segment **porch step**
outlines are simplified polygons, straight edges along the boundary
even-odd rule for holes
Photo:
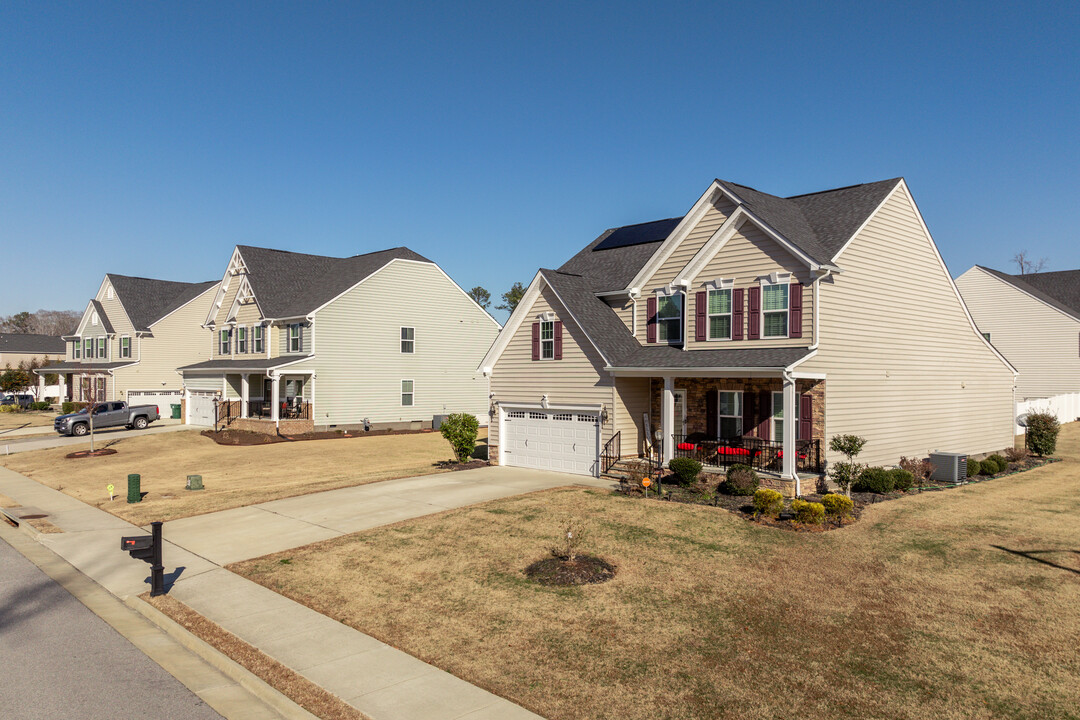
[[[620,481],[629,480],[632,473],[645,474],[649,473],[649,463],[645,460],[638,458],[625,458],[616,462],[603,476],[609,478]]]

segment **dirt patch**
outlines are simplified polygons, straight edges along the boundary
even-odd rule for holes
[[[367,716],[335,696],[194,611],[189,607],[167,595],[152,597],[147,593],[138,596],[199,638],[236,662],[309,712],[321,718],[330,718],[346,720],[370,720]]]
[[[221,445],[238,446],[264,445],[277,443],[319,440],[368,438],[373,437],[401,435],[430,434],[435,432],[429,429],[423,430],[393,430],[351,431],[324,431],[292,435],[276,434],[267,434],[226,428],[218,431],[205,430],[200,433],[204,436],[210,438]]]
[[[117,454],[117,450],[110,448],[103,448],[92,451],[86,450],[69,453],[65,455],[65,459],[78,459],[92,457],[98,457]]]
[[[437,464],[440,469],[455,471],[473,469],[488,466],[489,462],[485,460],[475,459],[465,463],[460,463],[455,460],[442,461]]]
[[[52,523],[43,517],[37,517],[27,516],[20,519],[21,521],[25,522],[32,527],[38,532],[44,534],[56,534],[63,533],[63,530]]]
[[[524,571],[525,576],[543,585],[554,586],[576,586],[602,583],[614,578],[616,568],[601,558],[582,554],[571,561],[561,558],[552,557],[540,560],[528,566]]]

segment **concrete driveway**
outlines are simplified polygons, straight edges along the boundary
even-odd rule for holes
[[[252,505],[168,522],[163,530],[167,540],[218,565],[244,560],[383,525],[495,499],[563,486],[579,484],[602,488],[613,488],[612,481],[559,473],[498,466],[379,482]]]
[[[28,451],[70,446],[84,446],[89,448],[90,441],[89,437],[73,437],[61,436],[45,428],[49,434],[44,436],[37,434],[27,437],[20,437],[16,435],[0,435],[0,454],[11,454]],[[95,445],[101,445],[116,439],[141,435],[190,430],[199,431],[207,428],[181,424],[179,420],[168,419],[157,421],[144,430],[128,430],[122,427],[95,431]],[[40,428],[32,428],[36,431]]]

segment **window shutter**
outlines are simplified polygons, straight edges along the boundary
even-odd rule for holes
[[[695,340],[698,342],[704,342],[707,338],[707,292],[696,292],[695,323]],[[716,434],[710,433],[711,437]]]
[[[647,343],[653,343],[657,342],[657,298],[654,296],[648,298],[646,303],[647,321]]]
[[[807,440],[811,439],[812,433],[812,399],[809,393],[800,395],[800,410],[799,433],[799,439],[803,440]]]
[[[563,323],[557,320],[554,324],[554,360],[562,360],[562,347]]]
[[[754,426],[754,397],[753,393],[747,392],[743,392],[743,417],[742,430],[743,436],[749,436]]]
[[[749,325],[747,335],[748,339],[752,340],[759,339],[760,335],[761,315],[761,287],[757,286],[749,288]]]
[[[532,360],[537,362],[540,358],[540,323],[535,321],[532,325]]]
[[[733,290],[732,338],[734,340],[743,340],[744,318],[744,289],[740,289]]]
[[[772,411],[771,392],[763,390],[759,392],[758,411],[758,437],[764,440],[771,440],[771,423]]]
[[[715,389],[711,389],[706,392],[706,433],[710,439],[718,437],[718,391]],[[704,294],[699,292],[699,297]]]
[[[802,338],[803,296],[803,285],[796,283],[792,283],[789,288],[790,292],[790,308],[789,337],[794,338]]]

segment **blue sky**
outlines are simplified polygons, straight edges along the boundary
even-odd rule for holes
[[[683,214],[716,176],[784,196],[904,175],[954,276],[977,262],[1006,270],[1017,249],[1048,259],[1048,269],[1080,268],[1080,3],[862,3],[816,3],[273,3],[5,3],[0,10],[0,225],[5,267],[0,314],[41,308],[81,310],[106,272],[194,281],[220,278],[235,243],[342,256],[405,244],[437,262],[465,288],[483,284],[495,297],[516,281],[528,282],[538,267],[556,267],[608,227]]]

